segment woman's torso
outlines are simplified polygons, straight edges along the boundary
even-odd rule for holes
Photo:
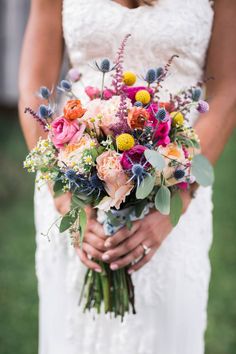
[[[207,50],[211,33],[213,18],[213,10],[209,0],[157,0],[154,6],[146,6],[130,9],[110,0],[63,0],[63,27],[65,40],[71,65],[78,68],[82,72],[85,85],[95,85],[100,83],[100,77],[90,66],[94,61],[106,57],[113,59],[122,40],[128,32],[132,35],[127,46],[125,56],[125,70],[132,70],[141,75],[149,68],[164,65],[173,54],[178,54],[179,58],[175,60],[170,74],[164,85],[170,91],[175,92],[193,84],[202,78]]]

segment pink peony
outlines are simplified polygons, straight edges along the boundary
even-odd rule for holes
[[[93,100],[100,97],[101,92],[100,91],[98,88],[92,86],[88,86],[85,88],[85,92],[91,100]]]
[[[109,196],[110,197],[105,197],[106,203],[106,210],[109,210],[109,208],[114,207],[117,209],[119,209],[121,203],[125,201],[127,194],[128,196],[133,188],[133,184],[130,182],[128,182],[129,177],[125,173],[122,168],[120,161],[120,156],[116,151],[110,150],[101,154],[96,160],[97,164],[97,169],[98,177],[105,182],[105,188]]]
[[[144,152],[147,148],[144,146],[141,145],[137,145],[132,148],[131,149],[124,152],[123,152],[120,162],[122,166],[125,170],[130,169],[132,168],[133,164],[138,163],[143,163],[146,161],[144,156]]]
[[[74,141],[79,141],[83,134],[85,129],[85,124],[79,125],[77,120],[74,120],[70,121],[66,119],[63,117],[58,117],[52,122],[50,136],[55,147],[59,149],[64,147],[65,144],[67,144],[73,140]]]

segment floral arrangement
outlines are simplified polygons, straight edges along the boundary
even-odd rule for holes
[[[45,102],[39,106],[38,112],[25,108],[39,123],[48,134],[47,139],[40,139],[37,146],[28,154],[23,166],[31,172],[40,171],[39,181],[53,181],[55,195],[68,191],[72,193],[71,210],[61,218],[59,229],[61,233],[69,229],[74,245],[82,245],[86,224],[85,206],[89,205],[97,210],[98,219],[104,226],[105,234],[111,235],[122,227],[132,227],[132,221],[143,218],[152,207],[165,215],[169,215],[174,226],[178,223],[182,210],[182,205],[179,191],[188,189],[194,181],[204,186],[212,185],[214,176],[212,168],[207,159],[200,152],[200,143],[195,131],[188,123],[188,116],[192,109],[204,114],[209,108],[208,103],[202,100],[201,83],[182,91],[177,95],[170,95],[170,99],[165,102],[160,100],[159,94],[172,62],[176,56],[172,57],[164,67],[147,70],[146,74],[140,78],[143,82],[142,86],[135,86],[137,78],[135,73],[123,70],[124,51],[129,35],[127,35],[121,44],[114,63],[107,59],[95,62],[94,68],[101,76],[101,88],[88,86],[84,89],[89,99],[85,105],[73,92],[73,82],[79,81],[81,76],[76,69],[70,69],[68,80],[61,80],[58,90],[66,96],[67,100],[60,115],[56,114],[55,95],[46,87],[40,87],[39,94]],[[100,262],[103,272],[99,274],[89,269],[86,275],[81,301],[85,301],[84,310],[95,308],[99,314],[103,305],[104,311],[122,317],[131,310],[135,314],[134,289],[131,277],[126,268],[112,271],[107,263]],[[108,75],[112,76],[111,84],[108,88],[105,83]]]

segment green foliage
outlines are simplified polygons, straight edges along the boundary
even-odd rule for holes
[[[146,149],[148,150],[145,150],[144,154],[147,160],[156,170],[161,171],[162,171],[165,166],[165,161],[161,154],[157,151]]]
[[[136,198],[139,199],[145,199],[152,191],[154,187],[155,183],[155,177],[154,177],[149,174],[143,179],[143,180],[139,186],[137,187],[136,192]]]
[[[169,215],[170,211],[170,198],[171,196],[170,191],[166,186],[162,185],[158,190],[155,197],[155,206],[158,211],[162,214],[165,215]]]
[[[75,222],[78,216],[78,209],[73,209],[75,210],[70,211],[62,217],[61,222],[59,228],[60,233],[62,233],[69,229]]]
[[[61,180],[57,180],[54,184],[53,187],[54,197],[56,197],[62,195],[64,192],[63,187],[64,189],[64,185],[62,181]]]
[[[212,185],[214,181],[214,171],[212,166],[206,157],[201,154],[197,154],[199,155],[195,155],[192,161],[192,168],[191,170],[193,175],[196,179],[197,182],[201,185],[205,187]]]
[[[175,227],[178,223],[181,216],[182,212],[183,205],[181,197],[179,192],[175,192],[172,196],[171,198],[170,205],[170,217],[172,225]]]
[[[81,246],[82,244],[84,237],[87,221],[87,217],[86,213],[84,209],[80,209],[79,214],[79,226],[80,238],[80,242]]]

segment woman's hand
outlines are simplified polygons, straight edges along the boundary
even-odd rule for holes
[[[102,256],[106,249],[104,245],[106,238],[107,238],[104,233],[103,226],[95,220],[90,218],[88,222],[82,246],[82,250],[79,246],[77,249],[77,252],[83,264],[89,268],[97,272],[102,272],[102,270],[98,263],[93,260],[98,260],[102,261]]]
[[[69,212],[71,204],[71,193],[67,192],[55,198],[54,199],[54,204],[56,209],[61,215],[65,215],[68,211]]]
[[[110,263],[110,267],[113,271],[126,266],[137,260],[138,260],[134,265],[130,266],[128,272],[131,273],[138,270],[150,260],[172,229],[172,225],[169,216],[165,216],[156,211],[153,211],[142,220],[135,221],[130,231],[124,228],[117,232],[114,236],[110,237],[106,240],[105,245],[108,251],[104,253],[102,257],[103,261]],[[186,209],[190,202],[191,198],[190,194],[187,192],[182,192],[181,194],[183,202],[183,213]]]

